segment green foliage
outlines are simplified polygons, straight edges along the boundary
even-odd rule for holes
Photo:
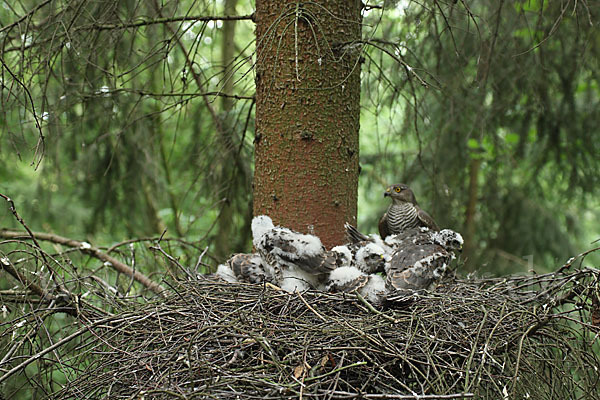
[[[199,15],[223,15],[224,2],[207,0],[153,1],[56,0],[52,2],[3,0],[0,9],[0,193],[10,196],[30,228],[109,246],[129,238],[158,237],[166,230],[164,248],[184,266],[195,265],[199,252],[210,245],[206,260],[213,267],[222,256],[213,254],[223,226],[230,225],[227,247],[231,252],[250,250],[248,223],[252,208],[251,189],[254,119],[254,26],[248,18],[236,22],[234,59],[224,63],[222,51],[224,21],[189,19]],[[375,233],[378,218],[388,206],[381,193],[389,183],[406,182],[414,189],[421,205],[442,225],[467,233],[467,204],[474,204],[474,232],[466,238],[473,246],[466,268],[491,274],[553,270],[573,254],[587,250],[598,237],[600,167],[600,106],[597,17],[584,1],[571,4],[565,13],[563,3],[535,0],[508,2],[415,2],[406,0],[368,2],[389,8],[364,10],[363,49],[359,209],[359,228]],[[150,240],[117,248],[118,256],[147,275],[168,272],[177,276],[172,264],[149,250]],[[85,277],[91,271],[124,294],[131,281],[91,258],[69,254]],[[30,355],[62,336],[67,317],[53,313],[42,325],[48,330],[27,344]],[[23,376],[2,389],[18,398],[44,398],[25,381],[38,372],[32,364]],[[21,228],[7,207],[0,208],[0,228]],[[11,289],[18,283],[0,270],[0,289]],[[27,305],[11,309],[6,321],[31,312]],[[250,15],[253,5],[238,1],[235,15]],[[49,254],[59,257],[64,247],[44,244]],[[195,245],[171,246],[170,239],[182,237]],[[228,81],[233,83],[232,98],[221,102]],[[67,282],[76,275],[64,268],[59,278]],[[65,382],[59,368],[47,381]],[[598,265],[600,256],[592,253],[585,262]],[[27,271],[41,279],[36,261]],[[27,259],[28,253],[14,252],[11,257]],[[474,198],[469,198],[470,183],[477,187]],[[557,351],[556,360],[565,360]]]
[[[108,244],[128,237],[159,236],[166,228],[168,237],[178,236],[213,245],[223,224],[215,223],[222,211],[231,205],[226,216],[232,227],[231,251],[248,250],[254,120],[253,101],[247,97],[222,103],[218,95],[231,80],[235,96],[253,96],[254,26],[250,20],[236,21],[235,58],[228,73],[221,62],[224,21],[181,20],[181,16],[223,14],[223,1],[144,2],[60,1],[40,8],[19,23],[15,21],[40,3],[29,0],[0,8],[2,24],[2,95],[0,191],[13,197],[31,228]],[[598,46],[594,16],[583,2],[565,14],[559,4],[529,0],[509,4],[489,2],[473,4],[399,1],[386,3],[387,9],[365,10],[361,146],[362,175],[359,192],[359,220],[361,229],[375,232],[377,219],[388,205],[380,195],[387,184],[402,181],[411,184],[422,204],[442,225],[465,231],[470,165],[479,159],[475,205],[474,253],[469,255],[469,268],[498,273],[527,268],[513,261],[534,255],[534,266],[550,270],[572,253],[585,250],[594,237],[593,210],[597,209],[599,127]],[[236,15],[252,14],[251,4],[238,3]],[[2,226],[15,227],[11,214],[0,215]],[[36,118],[46,139],[42,156]]]
[[[586,6],[574,8],[567,16],[556,3],[524,1],[514,4],[482,2],[465,7],[460,4],[399,2],[394,10],[369,12],[366,21],[374,31],[363,68],[364,105],[361,153],[364,174],[361,183],[361,223],[373,231],[384,206],[380,197],[382,183],[404,181],[415,187],[419,201],[442,225],[465,231],[465,216],[469,193],[469,169],[474,159],[481,160],[477,173],[476,222],[475,235],[466,239],[476,243],[476,252],[470,255],[470,268],[497,273],[523,270],[532,266],[514,261],[533,258],[535,269],[553,269],[574,252],[582,252],[590,247],[585,211],[597,208],[599,147],[597,123],[600,108],[598,86],[598,41],[592,23],[594,16]],[[380,51],[382,47],[403,59],[404,67]]]
[[[2,192],[15,197],[32,229],[58,232],[66,236],[87,237],[103,242],[142,236],[158,236],[167,228],[169,236],[179,236],[209,242],[214,232],[210,230],[225,201],[229,176],[220,176],[218,171],[232,159],[219,151],[214,122],[208,109],[212,107],[216,117],[229,123],[233,143],[244,167],[249,168],[252,151],[250,132],[253,126],[250,100],[239,100],[226,115],[215,102],[223,77],[217,61],[222,21],[151,23],[134,28],[100,29],[103,25],[119,26],[141,19],[150,20],[185,15],[189,7],[200,7],[194,13],[220,14],[218,4],[167,4],[157,12],[152,2],[114,2],[79,1],[57,3],[53,10],[43,8],[34,15],[33,23],[49,17],[44,29],[28,31],[23,37],[32,48],[19,53],[22,38],[16,32],[26,28],[19,25],[6,33],[3,56],[9,68],[22,80],[34,99],[35,111],[45,136],[45,155],[36,171],[29,164],[38,138],[31,107],[21,107],[27,95],[13,79],[9,87],[13,93],[3,110],[8,119],[2,134],[0,149],[11,170],[0,171]],[[238,65],[235,95],[252,95],[252,76],[247,74],[250,66],[245,58],[253,52],[252,41],[239,41],[247,49],[235,61]],[[20,2],[21,11],[6,7],[0,10],[1,21],[14,21],[19,14],[34,7],[38,2]],[[239,21],[237,30],[241,37],[252,37],[252,24]],[[246,191],[236,195],[248,205],[251,193]],[[241,15],[253,11],[245,4],[237,8]],[[181,46],[191,55],[192,72]],[[240,216],[234,215],[234,225],[241,228]],[[73,24],[68,33],[63,26],[67,20]],[[248,249],[244,242],[238,250]]]

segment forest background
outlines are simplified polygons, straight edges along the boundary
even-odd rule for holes
[[[301,324],[311,329],[310,338],[332,331],[320,327],[332,321],[313,310],[299,293],[286,297],[254,284],[244,289],[200,278],[232,253],[251,250],[250,221],[265,190],[253,186],[261,166],[276,170],[302,170],[302,161],[292,149],[284,156],[262,153],[265,121],[293,112],[299,123],[270,135],[299,136],[298,144],[339,136],[338,154],[320,160],[325,169],[344,171],[343,164],[331,161],[337,156],[347,162],[349,179],[324,189],[309,178],[289,183],[287,199],[307,188],[349,195],[327,206],[353,221],[355,185],[358,178],[358,228],[372,233],[389,203],[382,195],[386,185],[401,182],[411,185],[420,203],[441,225],[463,233],[466,245],[458,264],[458,275],[514,275],[510,278],[454,280],[455,285],[441,285],[414,309],[392,311],[394,328],[374,307],[356,315],[354,301],[320,303],[347,306],[338,327],[351,318],[366,331],[383,324],[395,343],[403,343],[402,325],[411,344],[416,336],[424,342],[371,365],[396,365],[413,347],[428,368],[439,343],[449,343],[453,368],[435,366],[433,393],[482,390],[472,395],[538,390],[543,382],[549,398],[577,390],[583,399],[597,388],[597,325],[600,321],[597,270],[600,254],[569,258],[598,246],[600,127],[598,1],[581,0],[449,1],[381,1],[325,0],[300,2],[277,0],[0,0],[0,204],[0,366],[0,389],[9,398],[64,398],[62,391],[98,393],[106,389],[145,390],[152,378],[194,370],[193,379],[213,379],[210,351],[192,358],[193,336],[202,352],[217,337],[216,358],[237,369],[237,353],[225,355],[218,339],[234,329],[267,338],[257,304],[291,317],[294,333]],[[320,89],[321,77],[309,74],[322,65],[325,70],[345,71],[328,94],[331,100],[321,111],[296,88]],[[277,372],[268,380],[293,387],[297,364],[293,357],[285,359],[294,374]],[[479,356],[489,383],[475,389],[470,366]],[[285,350],[302,342],[279,336],[283,356],[304,354],[301,371],[305,371],[307,350]],[[484,349],[495,349],[510,361],[512,356],[503,346],[519,342],[516,362],[498,362]],[[260,102],[288,89],[293,100],[270,109]],[[313,131],[300,131],[311,119],[338,123],[340,130],[325,133],[326,123]],[[149,352],[166,362],[154,370],[131,355]],[[357,374],[378,385],[387,381],[363,375],[363,354],[356,354]],[[180,368],[179,343],[198,368]],[[283,58],[261,56],[261,47],[282,50]],[[241,380],[218,369],[225,387]],[[131,329],[129,311],[137,313],[142,329]],[[343,26],[351,35],[341,42],[333,26]],[[417,314],[421,324],[396,324],[396,317],[412,320]],[[164,330],[165,315],[179,315],[168,331]],[[336,112],[340,90],[350,100]],[[266,84],[278,69],[283,71],[270,89]],[[155,330],[148,334],[150,315],[157,315]],[[449,333],[433,347],[434,332]],[[229,301],[246,296],[248,308]],[[497,365],[501,365],[507,381],[498,381]],[[263,372],[263,351],[257,348],[257,359]],[[144,383],[141,388],[126,380],[133,376]],[[184,374],[169,383],[190,382]],[[313,302],[324,293],[306,292]],[[270,16],[281,24],[265,28]],[[288,304],[301,307],[289,313]]]
[[[4,1],[0,2],[1,44],[0,193],[10,196],[31,230],[52,233],[104,246],[139,237],[183,238],[208,251],[205,261],[213,266],[233,252],[251,250],[251,240],[253,147],[255,139],[254,94],[255,41],[252,4],[235,0],[211,1]],[[525,0],[508,2],[424,1],[371,2],[363,9],[358,222],[361,231],[375,232],[378,219],[389,203],[381,196],[386,185],[403,181],[413,188],[422,207],[429,211],[440,225],[463,232],[467,242],[465,272],[500,274],[553,270],[572,255],[588,250],[599,236],[600,132],[598,2]],[[0,211],[0,227],[19,227],[7,206]],[[218,123],[227,134],[227,140],[216,134]],[[229,20],[210,16],[239,16]]]

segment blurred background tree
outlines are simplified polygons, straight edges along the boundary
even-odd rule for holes
[[[1,104],[0,133],[0,191],[12,197],[32,229],[108,244],[132,237],[167,235],[190,239],[208,248],[216,261],[232,252],[249,250],[254,136],[254,5],[231,0],[127,1],[68,0],[3,2],[0,11]],[[382,195],[385,185],[402,181],[412,186],[421,205],[443,226],[465,232],[467,269],[498,274],[534,269],[553,269],[572,254],[585,250],[600,234],[597,229],[600,139],[598,69],[598,6],[596,2],[527,0],[510,2],[414,1],[370,1],[363,9],[362,71],[359,200],[359,228],[372,233],[387,204]],[[0,214],[0,226],[15,227],[9,211]]]

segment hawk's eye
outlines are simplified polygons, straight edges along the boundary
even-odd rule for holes
[[[402,189],[400,187],[396,187],[395,190],[395,192],[400,193]]]

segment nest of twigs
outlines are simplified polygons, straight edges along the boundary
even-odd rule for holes
[[[598,294],[598,270],[583,269],[572,272],[565,268],[554,274],[496,279],[447,280],[430,292],[391,302],[383,309],[376,309],[354,295],[335,295],[317,292],[289,294],[264,285],[232,284],[203,280],[182,283],[174,288],[167,300],[135,307],[131,304],[114,316],[86,322],[86,331],[80,338],[77,348],[64,363],[78,366],[77,373],[49,397],[61,399],[138,398],[323,398],[469,398],[598,398],[599,376],[598,328],[589,320],[593,307],[591,297]]]
[[[553,273],[501,278],[444,279],[434,290],[405,297],[390,296],[382,308],[375,308],[357,294],[333,294],[310,291],[290,294],[266,284],[230,284],[197,276],[207,250],[177,239],[141,239],[117,243],[106,250],[52,234],[32,232],[16,212],[12,201],[8,199],[16,219],[25,227],[25,232],[0,230],[0,271],[6,279],[0,291],[0,399],[108,399],[293,398],[442,399],[465,398],[600,399],[600,270],[582,266],[585,256],[600,247],[578,255]],[[158,273],[146,277],[135,268],[141,263]],[[41,241],[53,244],[44,248]]]
[[[599,399],[600,270],[582,266],[585,252],[552,273],[494,279],[473,278],[462,280],[448,277],[430,291],[399,298],[391,296],[382,308],[375,308],[357,294],[333,294],[310,291],[290,294],[266,284],[229,284],[196,275],[205,251],[180,241],[153,240],[150,247],[129,240],[103,251],[86,243],[26,229],[27,233],[0,231],[0,269],[17,285],[0,293],[0,398],[100,399],[301,398],[441,399],[468,398]],[[134,268],[141,260],[167,273],[160,285],[156,275],[145,277]],[[71,249],[53,254],[43,250],[40,239]],[[101,267],[85,268],[92,258],[102,261]]]

